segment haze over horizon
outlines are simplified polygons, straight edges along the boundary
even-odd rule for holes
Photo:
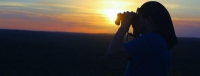
[[[0,3],[0,29],[15,29],[26,30],[49,31],[72,32],[95,33],[115,33],[118,27],[114,23],[115,18],[117,13],[125,11],[134,11],[144,3],[150,0],[1,0]],[[172,18],[176,34],[179,37],[196,37],[200,38],[200,9],[199,5],[200,1],[198,0],[189,0],[191,1],[185,0],[156,0],[159,2],[163,4],[168,10]]]

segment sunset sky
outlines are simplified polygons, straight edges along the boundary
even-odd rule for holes
[[[148,1],[149,0],[0,0],[0,29],[15,29],[26,30],[47,31],[51,31],[72,32],[95,33],[115,33],[117,29],[119,26],[115,25],[114,22],[117,13],[125,11],[135,11],[137,7],[139,7],[144,3]],[[173,21],[174,26],[176,34],[179,37],[199,37],[200,39],[200,10],[199,3],[200,5],[200,0],[156,0],[161,3],[166,7],[170,14]]]

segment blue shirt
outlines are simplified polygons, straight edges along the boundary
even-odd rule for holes
[[[163,37],[158,33],[147,33],[133,40],[123,44],[125,48],[131,57],[132,58],[128,58],[128,62],[127,67],[125,72],[125,76],[168,76],[169,68],[169,58],[170,52],[167,48],[167,45]]]

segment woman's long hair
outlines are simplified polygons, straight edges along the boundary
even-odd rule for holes
[[[158,2],[154,1],[150,1],[145,3],[140,7],[139,12],[139,13],[143,13],[142,14],[151,16],[155,25],[156,25],[157,31],[158,32],[160,33],[165,40],[167,44],[168,48],[169,49],[173,48],[178,42],[177,37],[176,37],[172,21],[170,15],[167,10],[163,5]]]

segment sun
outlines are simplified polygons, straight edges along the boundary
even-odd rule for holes
[[[109,9],[104,9],[103,12],[103,14],[107,17],[111,24],[112,22],[112,25],[117,17],[117,14],[121,12],[122,12],[122,10],[117,8],[107,8]]]

